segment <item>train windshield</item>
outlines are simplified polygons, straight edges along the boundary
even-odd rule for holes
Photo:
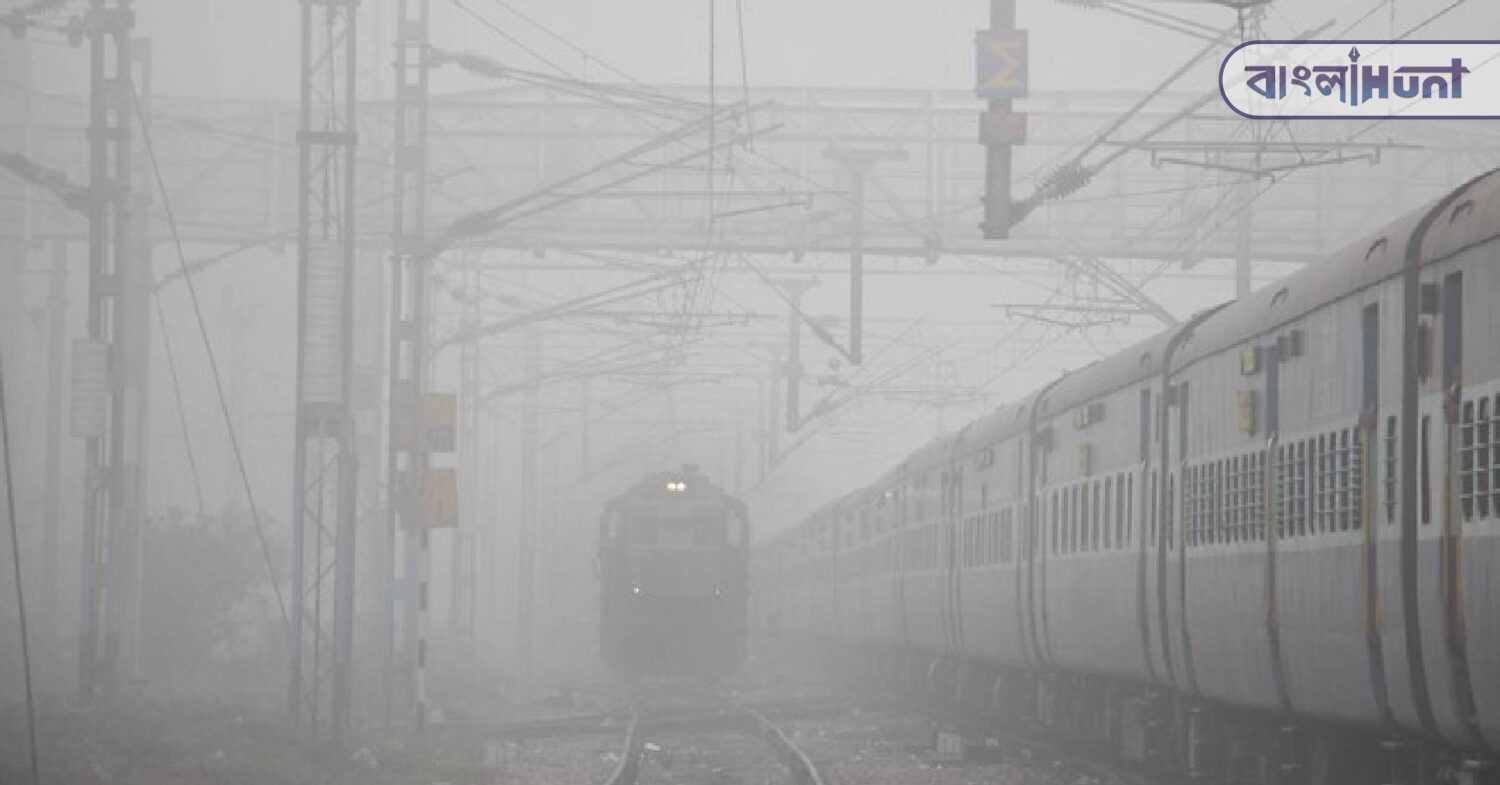
[[[667,515],[660,514],[638,518],[635,522],[634,531],[636,544],[641,546],[672,549],[683,548],[700,548],[723,547],[726,543],[725,514],[721,511],[700,511],[691,514]]]

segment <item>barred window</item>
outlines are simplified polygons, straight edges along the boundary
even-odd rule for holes
[[[1208,544],[1221,541],[1219,506],[1220,502],[1219,475],[1223,463],[1215,461],[1207,465],[1201,479],[1200,498],[1200,512],[1204,518],[1202,529],[1206,535]]]
[[[1190,546],[1195,546],[1206,542],[1207,500],[1204,494],[1205,484],[1204,479],[1208,473],[1207,466],[1189,466],[1184,473],[1183,525],[1186,543]]]
[[[1395,519],[1397,484],[1397,420],[1395,416],[1387,416],[1384,444],[1385,463],[1384,468],[1384,486],[1386,521],[1388,526],[1394,524]]]
[[[1096,551],[1102,547],[1101,528],[1106,524],[1104,512],[1101,503],[1101,485],[1100,481],[1094,481],[1093,488],[1092,513],[1093,517],[1092,526],[1092,549]]]
[[[1333,507],[1334,451],[1327,434],[1320,434],[1313,439],[1312,477],[1315,490],[1314,501],[1313,532],[1319,534],[1332,531]]]
[[[1001,516],[1001,523],[999,535],[999,563],[1011,563],[1013,559],[1013,528],[1014,512],[1013,508],[1002,511]]]
[[[1223,542],[1237,542],[1239,538],[1244,499],[1242,464],[1248,459],[1241,456],[1233,456],[1225,463],[1224,488]]]
[[[1273,482],[1275,490],[1277,538],[1285,538],[1289,531],[1291,503],[1290,462],[1291,444],[1277,444],[1274,457],[1274,475]]]
[[[1278,534],[1281,539],[1306,535],[1308,524],[1308,440],[1301,440],[1278,447],[1277,468],[1277,479],[1280,514],[1278,525]]]
[[[1159,543],[1158,530],[1159,522],[1157,517],[1158,509],[1158,474],[1156,470],[1151,471],[1149,493],[1146,500],[1147,511],[1145,525],[1148,529],[1148,537],[1152,548],[1157,547]]]
[[[1478,517],[1485,518],[1491,516],[1492,502],[1491,496],[1492,492],[1491,475],[1494,469],[1492,413],[1489,398],[1484,398],[1479,401],[1476,429],[1475,476],[1476,513]]]
[[[1500,515],[1500,396],[1497,396],[1489,409],[1489,417],[1484,423],[1489,438],[1488,459],[1489,467],[1487,480],[1482,486],[1489,496],[1487,510],[1493,515]]]
[[[1163,512],[1163,522],[1165,538],[1168,550],[1172,550],[1176,544],[1174,537],[1174,515],[1177,505],[1175,497],[1176,483],[1176,473],[1168,473],[1166,480],[1166,495]]]
[[[1265,449],[1255,452],[1251,470],[1251,496],[1247,508],[1251,519],[1247,523],[1249,530],[1249,538],[1255,540],[1264,540],[1267,514],[1266,505],[1266,474],[1269,455]]]
[[[1059,491],[1054,491],[1052,495],[1050,532],[1051,530],[1051,549],[1053,554],[1058,555],[1060,548],[1060,533],[1059,526],[1060,512]]]
[[[1116,475],[1113,485],[1114,489],[1115,529],[1115,547],[1123,547],[1127,544],[1125,524],[1126,516],[1126,506],[1124,489],[1125,477],[1121,475]]]
[[[1339,451],[1338,455],[1336,511],[1339,530],[1344,531],[1361,528],[1361,505],[1362,469],[1360,447],[1361,434],[1357,428],[1342,429],[1338,434]]]
[[[1420,420],[1418,454],[1418,473],[1420,516],[1420,525],[1430,525],[1432,520],[1432,497],[1431,474],[1430,446],[1431,436],[1431,415],[1423,415]]]
[[[1189,467],[1182,480],[1182,532],[1187,539],[1188,545],[1206,545],[1211,535],[1212,517],[1209,512],[1209,476],[1215,468],[1211,464]]]
[[[1110,512],[1114,509],[1113,500],[1114,484],[1117,477],[1107,477],[1102,481],[1103,491],[1103,504],[1098,508],[1101,521],[1102,538],[1101,549],[1108,550],[1113,547],[1114,541],[1112,527],[1113,523],[1110,519]]]
[[[1263,495],[1264,491],[1263,475],[1264,451],[1258,451],[1232,458],[1227,463],[1224,481],[1227,491],[1225,495],[1225,542],[1240,542],[1260,538],[1262,534],[1260,524],[1264,511]]]
[[[1487,397],[1464,403],[1461,411],[1460,496],[1463,519],[1467,521],[1486,518],[1500,512],[1500,397],[1493,401]]]
[[[1075,540],[1076,522],[1077,495],[1076,486],[1063,490],[1063,542],[1062,549],[1064,553],[1072,552]]]

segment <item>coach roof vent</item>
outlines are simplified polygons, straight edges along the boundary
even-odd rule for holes
[[[1450,212],[1449,223],[1452,224],[1465,215],[1473,211],[1474,205],[1473,199],[1465,199],[1454,206]]]
[[[1380,237],[1371,244],[1366,253],[1364,258],[1366,263],[1376,256],[1377,252],[1383,256],[1389,245],[1388,241],[1386,237]]]

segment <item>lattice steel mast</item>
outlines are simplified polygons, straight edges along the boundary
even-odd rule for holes
[[[355,254],[356,40],[357,0],[303,0],[300,122],[299,126],[298,333],[291,582],[289,707],[292,721],[315,739],[327,710],[333,742],[341,743],[349,724],[354,588],[357,454],[350,406],[353,354],[353,278]]]
[[[124,597],[118,582],[122,575],[116,561],[133,516],[126,448],[127,430],[126,360],[130,347],[126,286],[131,280],[131,207],[132,31],[134,16],[129,0],[92,0],[83,22],[90,46],[88,252],[89,271],[87,337],[74,345],[74,408],[70,432],[85,439],[85,491],[81,577],[81,622],[79,642],[79,688],[85,699],[98,697],[115,687]]]

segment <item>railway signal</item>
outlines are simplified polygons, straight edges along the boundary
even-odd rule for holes
[[[1028,81],[1028,31],[1015,29],[1015,0],[991,0],[991,28],[976,33],[976,94],[989,102],[979,124],[979,142],[986,147],[986,170],[983,200],[984,216],[980,227],[985,239],[1007,239],[1013,222],[1018,219],[1011,194],[1012,147],[1024,143],[1026,132],[1026,116],[1013,111],[1013,99],[1026,96]]]

